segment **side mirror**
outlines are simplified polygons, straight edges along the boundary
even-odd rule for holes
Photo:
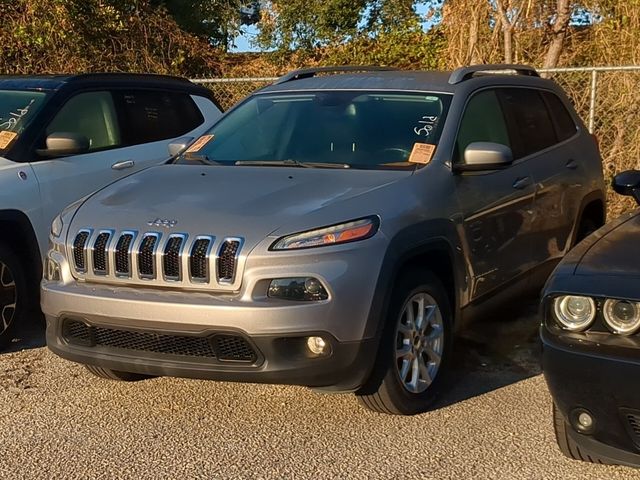
[[[629,170],[615,175],[613,182],[613,188],[616,193],[627,196],[632,196],[639,205],[640,203],[640,170]]]
[[[470,171],[491,170],[503,168],[509,165],[513,162],[513,154],[510,148],[502,144],[490,142],[473,142],[467,146],[464,152],[464,163],[455,165],[455,169],[459,171]]]
[[[171,157],[174,157],[182,153],[191,143],[194,139],[194,137],[190,137],[186,136],[187,137],[183,137],[173,140],[168,146],[168,150]]]
[[[80,134],[72,132],[56,132],[47,136],[46,141],[46,149],[38,149],[37,154],[44,156],[49,156],[53,157],[79,154],[87,152],[90,147],[90,142],[88,138]]]

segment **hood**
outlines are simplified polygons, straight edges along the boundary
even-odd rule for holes
[[[71,235],[84,227],[124,230],[175,232],[187,233],[191,235],[208,234],[218,237],[242,236],[250,249],[281,226],[317,210],[361,195],[411,175],[411,171],[393,171],[274,167],[171,165],[160,165],[130,176],[107,187],[90,197],[75,215],[70,229]],[[156,220],[176,222],[172,228],[166,229],[148,224]],[[329,219],[330,223],[343,219]]]
[[[640,277],[640,264],[638,260],[640,256],[640,210],[631,214],[621,218],[592,244],[582,257],[575,270],[575,275],[633,276]]]

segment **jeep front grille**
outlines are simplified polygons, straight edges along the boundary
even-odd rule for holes
[[[182,233],[138,232],[131,230],[117,232],[109,229],[93,230],[87,228],[79,230],[69,246],[69,253],[73,259],[74,275],[84,280],[94,280],[100,282],[117,282],[133,283],[144,282],[149,285],[162,286],[183,286],[224,290],[238,290],[240,279],[238,272],[243,239],[239,237],[222,237],[218,240],[213,235],[198,235],[192,236]]]

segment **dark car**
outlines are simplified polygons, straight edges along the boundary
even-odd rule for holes
[[[640,374],[640,221],[639,209],[608,224],[587,238],[568,254],[548,280],[543,297],[543,323],[541,330],[543,349],[542,363],[545,377],[553,398],[554,427],[558,444],[563,453],[571,458],[597,463],[613,463],[640,467],[640,391],[636,376]],[[616,176],[613,187],[620,194],[633,196],[640,205],[640,171],[628,171]]]

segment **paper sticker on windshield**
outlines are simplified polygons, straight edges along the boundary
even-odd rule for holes
[[[0,131],[0,150],[2,150],[6,149],[17,136],[18,136],[17,133],[9,131]]]
[[[185,152],[186,153],[193,153],[197,152],[203,148],[206,144],[214,138],[214,135],[203,135],[190,146]]]
[[[408,161],[412,163],[423,164],[427,164],[431,161],[433,154],[435,150],[435,145],[426,143],[415,143],[414,145]]]

